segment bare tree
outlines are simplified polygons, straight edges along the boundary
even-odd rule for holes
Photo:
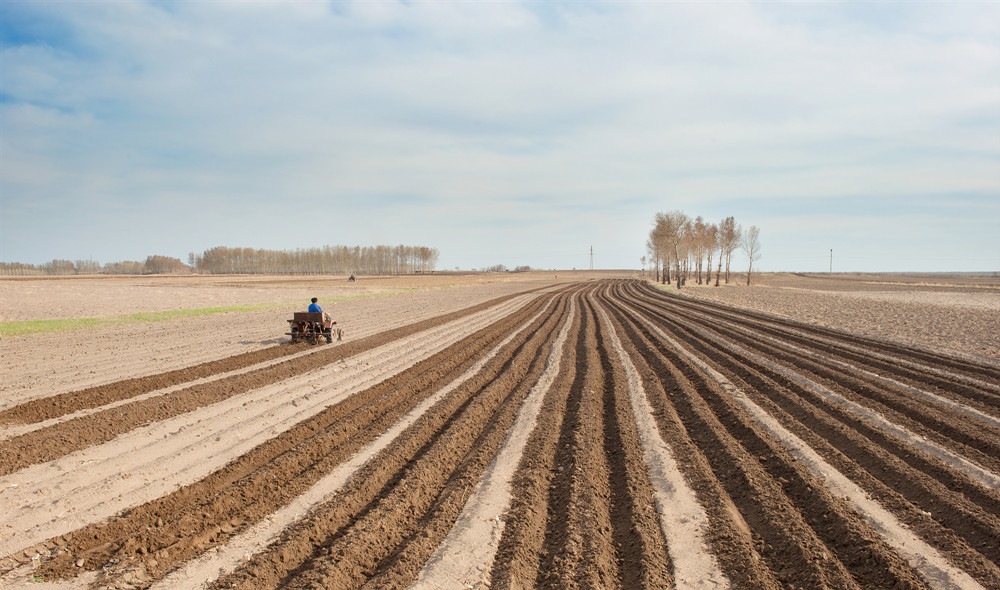
[[[698,215],[691,224],[691,237],[690,241],[692,254],[694,259],[694,271],[696,275],[696,281],[699,285],[703,284],[703,270],[705,270],[704,263],[707,256],[708,259],[708,271],[710,275],[711,257],[712,251],[714,248],[714,237],[712,233],[714,230],[714,225],[705,223],[704,219]]]
[[[662,275],[658,275],[656,279],[659,283],[666,284],[670,282],[670,275],[669,266],[670,258],[669,254],[670,242],[675,229],[667,213],[657,213],[654,218],[654,226],[651,231],[648,244],[653,247],[651,253],[654,257],[654,264],[657,264],[658,268],[662,267]]]
[[[647,239],[646,244],[646,250],[650,257],[650,261],[653,266],[654,274],[654,281],[659,282],[659,253],[653,234],[653,230],[651,230],[650,235]]]
[[[711,284],[711,273],[713,258],[714,254],[718,248],[718,226],[715,224],[706,224],[704,236],[706,260],[707,259],[705,285]]]
[[[742,229],[740,225],[736,224],[734,217],[730,216],[722,220],[719,226],[720,268],[720,273],[723,260],[725,261],[725,282],[729,284],[731,258],[732,254],[741,243]],[[718,275],[716,282],[718,285]]]
[[[650,236],[650,241],[654,244],[658,258],[663,261],[663,285],[671,282],[669,269],[671,256],[675,264],[675,278],[679,289],[683,282],[681,253],[687,258],[690,235],[690,217],[678,210],[667,213],[657,213],[654,219],[654,226]]]
[[[759,238],[760,229],[756,226],[751,226],[743,237],[741,246],[748,258],[747,285],[751,285],[751,278],[753,263],[761,258],[761,246]]]

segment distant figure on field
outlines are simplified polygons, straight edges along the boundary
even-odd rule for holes
[[[308,312],[315,313],[319,313],[323,312],[322,307],[317,303],[319,298],[313,297],[309,306],[308,307]]]
[[[356,280],[356,278],[354,274],[353,273],[349,276],[348,281],[351,282],[355,282]]]

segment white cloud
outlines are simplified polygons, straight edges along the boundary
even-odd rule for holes
[[[407,2],[200,2],[8,3],[14,30],[0,35],[3,225],[1,258],[29,262],[78,257],[74,233],[40,244],[19,228],[49,202],[51,215],[71,215],[64,203],[131,203],[120,210],[179,220],[157,241],[185,254],[227,241],[272,248],[309,246],[271,229],[276,211],[322,206],[353,223],[325,239],[332,243],[403,240],[439,247],[443,265],[537,264],[531,260],[496,260],[495,255],[523,239],[543,266],[560,266],[558,252],[568,261],[595,236],[615,236],[600,246],[608,265],[636,265],[654,212],[681,207],[694,216],[715,210],[713,203],[767,204],[780,200],[897,195],[1000,195],[1000,46],[996,5],[842,4]],[[186,230],[169,203],[198,203],[201,218],[223,222],[238,208],[241,224],[211,238]],[[145,242],[105,244],[101,259],[145,257]]]

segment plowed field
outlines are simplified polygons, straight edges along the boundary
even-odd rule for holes
[[[0,411],[0,586],[35,588],[619,588],[1000,589],[1000,365],[987,358],[948,354],[664,292],[640,280],[596,280],[527,286],[456,309],[423,312],[380,332],[355,332],[333,346],[276,342],[221,358],[208,358],[113,380],[66,376],[50,391],[21,384]]]

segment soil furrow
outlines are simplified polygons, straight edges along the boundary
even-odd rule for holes
[[[995,470],[1000,466],[1000,431],[991,427],[993,420],[978,424],[970,423],[967,415],[929,399],[931,394],[914,398],[912,385],[904,389],[892,386],[884,374],[867,377],[863,374],[844,372],[843,361],[827,356],[811,355],[798,349],[771,340],[738,325],[708,325],[694,317],[691,322],[697,321],[700,330],[708,330],[719,338],[724,338],[772,359],[780,364],[788,374],[797,374],[838,390],[838,394],[854,403],[864,403],[910,430],[936,440],[941,444],[955,446],[958,453],[968,455],[979,464]]]
[[[619,285],[608,308],[628,337],[621,340],[641,374],[643,387],[652,406],[659,433],[675,452],[678,466],[696,494],[700,505],[704,507],[710,524],[707,530],[708,547],[718,558],[724,574],[738,588],[774,589],[781,586],[757,550],[759,536],[755,535],[713,470],[704,450],[685,428],[674,399],[682,387],[691,387],[680,366],[662,360],[644,321],[620,306],[621,298],[628,293]]]
[[[278,382],[412,334],[464,317],[515,297],[506,296],[483,304],[392,330],[356,342],[347,342],[332,348],[325,348],[309,355],[234,376],[221,382],[211,382],[76,419],[0,442],[0,477],[30,465],[52,460],[75,450],[105,442],[122,433],[146,424],[159,421],[209,405],[251,389]]]
[[[755,548],[780,585],[822,588],[856,588],[851,575],[839,559],[831,559],[833,553],[816,534],[789,496],[783,482],[773,478],[766,469],[766,462],[775,455],[772,449],[754,449],[762,454],[756,455],[744,446],[740,435],[749,437],[754,442],[753,429],[746,426],[740,412],[728,407],[719,386],[663,342],[650,333],[654,339],[655,355],[645,358],[659,378],[670,384],[667,388],[668,394],[686,432],[701,450],[720,484],[754,534]],[[789,464],[793,461],[779,448],[782,463]],[[650,321],[644,318],[636,318],[638,322]]]
[[[792,342],[822,355],[834,354],[871,372],[895,374],[902,382],[915,377],[917,386],[932,385],[944,394],[956,399],[981,403],[990,408],[1000,407],[1000,368],[972,363],[946,355],[917,350],[897,344],[868,339],[845,333],[829,330],[744,310],[737,311],[722,305],[675,297],[664,298],[663,293],[646,287],[638,295],[641,299],[658,301],[660,305],[666,305],[677,311],[688,312],[697,309],[711,319],[712,324],[734,324],[747,327],[787,342]]]
[[[559,488],[555,493],[556,503],[550,506],[549,528],[546,533],[545,551],[542,562],[542,574],[537,583],[538,588],[620,588],[618,568],[613,549],[608,466],[604,454],[604,421],[607,416],[604,400],[604,374],[596,343],[596,319],[588,297],[581,308],[582,318],[581,336],[577,343],[578,379],[573,396],[580,400],[564,424],[573,428],[563,436],[567,444],[562,446],[557,457],[556,469],[561,473],[555,480]]]
[[[953,414],[947,425],[941,427],[940,412],[916,407],[905,415],[900,415],[878,403],[886,398],[877,391],[868,397],[861,395],[872,391],[851,387],[851,377],[837,376],[828,384],[840,393],[825,386],[808,372],[809,362],[800,360],[798,365],[789,366],[751,352],[700,327],[676,318],[670,321],[674,326],[682,326],[692,343],[703,342],[697,346],[707,355],[711,349],[733,351],[729,356],[742,367],[747,367],[766,374],[776,383],[793,390],[799,395],[817,399],[821,404],[838,407],[837,412],[866,430],[881,432],[879,436],[894,440],[893,445],[898,448],[917,449],[923,454],[962,472],[971,479],[989,487],[1000,487],[1000,476],[987,468],[996,462],[991,456],[996,446],[988,432],[982,437],[970,431],[958,436],[959,441],[941,436],[943,431],[953,433],[962,428]],[[933,432],[926,424],[939,427]]]
[[[84,568],[107,570],[107,563],[121,564],[114,570],[130,572],[141,565],[143,579],[156,580],[174,565],[216,545],[257,522],[302,492],[420,401],[424,395],[459,375],[518,322],[539,312],[540,301],[475,334],[400,374],[353,396],[249,452],[216,473],[177,492],[135,508],[119,518],[85,528],[64,538],[59,557],[48,563],[43,572],[63,575],[80,573],[79,559],[84,561]],[[274,479],[282,479],[283,486],[272,486]],[[132,563],[136,554],[142,556],[140,564]],[[148,522],[157,523],[154,529],[149,531]]]
[[[700,348],[700,354],[705,355],[709,357],[714,356],[718,360],[722,357],[721,353],[717,354],[713,354],[711,348],[707,346]],[[753,387],[755,389],[763,391],[773,390],[775,388],[767,386],[767,384],[759,384]],[[690,344],[693,341],[687,333],[681,336],[686,343]],[[985,575],[980,577],[980,579],[985,579],[989,580],[994,574],[987,572]],[[807,514],[812,512],[806,511]],[[991,569],[987,567],[986,569]]]
[[[544,372],[540,380],[536,382],[518,412],[517,418],[501,449],[445,539],[426,563],[411,590],[434,590],[456,585],[462,587],[491,586],[490,569],[495,560],[500,539],[506,523],[503,518],[512,503],[511,482],[517,466],[523,459],[529,438],[539,423],[538,419],[546,394],[555,383],[561,368],[564,345],[567,341],[576,306],[570,301],[570,307],[557,337],[548,353]]]
[[[575,356],[582,329],[580,315],[577,311],[572,318],[559,375],[551,388],[547,391],[538,420],[539,427],[529,437],[524,454],[512,479],[511,490],[511,506],[505,518],[506,522],[491,573],[492,586],[498,589],[512,589],[533,588],[540,571],[548,522],[548,507],[553,503],[552,494],[557,473],[557,452],[563,446],[570,443],[563,438],[568,434],[567,423],[571,421],[570,411],[579,405],[578,390],[574,388],[580,366]],[[582,296],[576,295],[575,308],[582,304]]]
[[[955,474],[953,464],[944,465],[916,447],[925,444],[923,440],[914,437],[908,442],[894,436],[887,436],[885,424],[874,426],[850,412],[826,399],[821,399],[817,402],[830,407],[830,411],[873,437],[884,447],[895,449],[896,454],[913,465],[937,478],[944,478],[977,497],[982,497],[981,485],[972,484],[968,476]],[[762,391],[776,384],[796,391],[796,395],[817,399],[815,388],[804,387],[801,375],[791,379],[786,375],[774,371],[773,365],[765,366],[737,353],[728,362],[730,375],[740,375],[750,366],[770,376],[769,385],[758,386]],[[683,325],[677,316],[667,316],[665,311],[658,311],[660,319],[684,334],[685,339],[706,358],[712,358],[719,350],[720,340],[707,340],[702,336],[704,328],[688,323]],[[989,458],[989,449],[993,442],[987,437],[981,446],[985,449],[973,448],[970,454],[988,464],[992,464],[993,460]],[[959,452],[970,450],[967,446],[953,444]],[[975,474],[978,466],[970,465]],[[983,477],[993,478],[989,471]],[[939,447],[925,446],[932,451]],[[956,422],[962,418],[956,418],[951,421]],[[965,461],[959,457],[955,461]]]
[[[453,587],[650,589],[669,588],[981,590],[1000,586],[1000,363],[957,353],[941,354],[900,331],[911,345],[810,324],[789,318],[684,297],[637,280],[548,279],[516,286],[517,276],[497,275],[496,290],[484,285],[446,303],[427,295],[411,298],[426,309],[408,311],[401,296],[358,307],[370,325],[335,347],[266,346],[261,325],[248,328],[251,340],[219,346],[226,358],[212,358],[192,345],[211,341],[203,331],[154,351],[142,367],[123,343],[107,343],[93,351],[93,373],[74,377],[68,367],[86,367],[86,359],[73,357],[44,381],[48,394],[27,384],[35,369],[21,371],[0,417],[0,554],[0,586],[27,590],[40,581],[55,589],[306,588],[434,590]],[[759,303],[767,290],[733,290],[718,298]],[[798,292],[763,301],[762,310],[805,299]],[[991,347],[963,333],[961,342],[984,352]],[[180,320],[149,331],[166,335]],[[196,319],[183,325],[204,328],[211,320]],[[277,320],[279,311],[252,314]],[[962,312],[950,318],[987,317]],[[824,299],[818,309],[838,309]]]
[[[752,397],[755,392],[773,401],[775,408],[796,408],[809,399],[837,419],[831,424],[831,418],[815,419],[811,413],[799,413],[793,421],[799,430],[815,430],[821,433],[820,439],[837,443],[839,452],[847,455],[883,480],[896,485],[914,505],[900,511],[899,518],[913,520],[913,512],[929,515],[933,513],[935,520],[954,531],[969,544],[956,541],[956,536],[927,535],[926,541],[955,556],[959,563],[969,563],[968,571],[986,580],[994,578],[996,567],[985,563],[983,559],[997,561],[995,540],[1000,534],[995,513],[997,498],[995,491],[987,491],[928,458],[920,462],[923,467],[923,474],[906,464],[916,462],[919,452],[858,419],[856,415],[816,397],[804,388],[789,394],[787,387],[796,388],[796,383],[777,381],[763,376],[739,357],[731,357],[710,344],[697,346],[697,338],[678,326],[684,342],[695,347],[704,357],[713,359],[732,380],[745,384],[744,388]],[[915,522],[924,522],[923,529],[932,531],[938,528],[919,518]],[[885,452],[894,449],[896,457]],[[975,547],[983,555],[975,555]]]
[[[516,362],[519,371],[540,369],[534,361],[535,353],[512,356],[530,338],[532,350],[538,350],[553,338],[555,321],[549,318],[544,329],[526,331],[520,342],[508,345],[508,351],[494,360],[488,367],[441,402],[353,478],[343,490],[304,521],[296,525],[275,545],[252,559],[247,565],[218,583],[218,587],[273,587],[308,584],[310,580],[341,580],[339,587],[357,587],[377,571],[377,567],[408,537],[405,524],[412,528],[433,504],[453,472],[452,468],[463,460],[465,453],[483,433],[495,411],[512,392],[508,379],[497,379]],[[369,567],[362,567],[350,560],[327,559],[345,553],[353,555]],[[436,478],[437,484],[415,484],[421,475]],[[517,403],[511,403],[504,422],[512,421]],[[449,509],[457,515],[462,503],[452,501]],[[503,437],[497,434],[490,437],[497,446]],[[476,469],[484,469],[488,459],[483,458]],[[453,494],[467,489],[463,487],[449,492]],[[504,428],[493,428],[499,433],[505,432]],[[355,554],[361,547],[368,550]],[[344,543],[345,538],[356,543]]]
[[[725,314],[739,322],[761,326],[772,326],[778,329],[788,329],[787,337],[806,337],[821,346],[825,343],[834,347],[844,356],[863,351],[860,361],[882,362],[881,355],[903,359],[904,363],[891,363],[885,366],[898,368],[900,364],[908,366],[914,364],[952,371],[989,384],[1000,384],[1000,365],[993,363],[989,365],[894,342],[878,340],[829,328],[802,323],[768,314],[712,302],[670,297],[671,303],[699,308],[717,316]],[[661,292],[645,284],[640,287],[645,293],[662,296]]]

